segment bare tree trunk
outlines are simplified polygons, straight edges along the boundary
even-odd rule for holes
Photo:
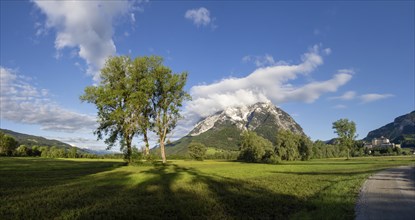
[[[160,137],[160,145],[162,160],[163,164],[167,163],[166,162],[165,147],[165,145],[164,144],[167,133],[167,128],[163,128],[162,135],[162,137]]]
[[[143,133],[145,145],[145,155],[148,156],[150,152],[149,151],[149,146],[147,132],[145,132]]]
[[[126,138],[127,152],[127,158],[129,163],[133,162],[132,161],[131,158],[132,154],[131,141],[130,137],[128,137]]]
[[[166,162],[165,150],[164,141],[162,142],[160,142],[160,146],[162,159],[163,164],[167,163]]]

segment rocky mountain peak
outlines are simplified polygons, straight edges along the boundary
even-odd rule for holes
[[[286,113],[282,110],[274,105],[270,102],[260,102],[252,105],[229,107],[222,111],[214,114],[205,118],[195,125],[194,129],[188,134],[191,136],[197,136],[209,130],[224,126],[234,125],[240,130],[255,130],[264,126],[274,127],[276,129],[283,129],[290,130],[295,133],[303,134],[302,128]]]

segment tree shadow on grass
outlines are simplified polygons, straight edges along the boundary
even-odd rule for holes
[[[305,212],[316,210],[316,207],[305,199],[301,199],[294,196],[274,192],[271,190],[261,187],[247,181],[224,178],[220,176],[210,175],[205,174],[193,168],[184,168],[173,164],[168,166],[155,166],[154,168],[141,172],[152,177],[140,183],[133,187],[125,188],[117,193],[116,197],[125,199],[121,202],[117,199],[113,199],[111,203],[102,203],[97,206],[102,208],[95,208],[89,212],[84,212],[79,215],[83,218],[113,216],[137,219],[236,219],[286,219],[300,211]],[[119,210],[123,210],[122,215]]]
[[[0,176],[2,177],[0,180],[0,192],[14,188],[45,186],[50,186],[62,184],[74,179],[81,178],[81,177],[97,173],[112,170],[122,165],[125,163],[116,161],[112,162],[95,160],[97,161],[81,161],[83,160],[76,161],[55,159],[35,158],[7,158],[0,161]]]
[[[286,219],[300,212],[306,213],[315,210],[316,206],[305,199],[290,195],[278,193],[245,180],[226,178],[216,175],[205,174],[193,168],[185,168],[174,164],[168,165],[155,164],[152,168],[117,170],[88,175],[63,184],[47,187],[43,190],[21,195],[13,200],[11,205],[6,208],[0,208],[0,218],[7,219],[49,219],[53,218],[80,219],[194,219]]]

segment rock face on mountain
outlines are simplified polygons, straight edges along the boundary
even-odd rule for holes
[[[370,141],[374,138],[378,138],[383,136],[391,140],[392,142],[397,143],[408,144],[415,141],[415,111],[411,111],[413,112],[398,117],[392,122],[375,130],[369,132],[364,140]]]
[[[187,151],[187,145],[192,141],[200,142],[209,147],[212,147],[231,150],[237,150],[239,144],[241,131],[248,130],[254,131],[261,136],[274,142],[277,129],[291,130],[293,133],[304,134],[301,126],[297,124],[291,116],[279,108],[278,108],[269,102],[267,103],[258,103],[248,106],[234,107],[230,107],[222,111],[207,117],[197,123],[191,132],[186,136],[174,142],[167,147],[167,152],[171,154],[180,154]]]

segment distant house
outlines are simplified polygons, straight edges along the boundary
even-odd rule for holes
[[[372,139],[371,143],[365,143],[365,147],[370,149],[376,147],[385,148],[390,147],[394,148],[396,147],[400,148],[400,145],[398,144],[391,143],[389,139],[384,137],[384,136],[379,137],[381,138],[376,138]]]

